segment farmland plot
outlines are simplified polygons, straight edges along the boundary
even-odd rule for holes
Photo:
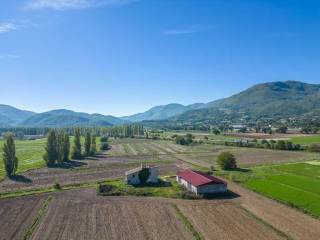
[[[32,196],[30,197],[26,197],[14,199],[2,200],[0,202],[0,239],[4,240],[19,239],[23,239],[25,233],[30,226],[46,198],[45,196]]]
[[[201,233],[206,240],[223,239],[237,240],[239,239],[254,240],[258,239],[262,240],[281,239],[286,239],[274,230],[260,222],[246,211],[235,204],[230,203],[228,204],[210,204],[202,205],[194,204],[181,204],[179,207],[192,223]]]
[[[129,197],[124,198],[118,197],[101,197],[97,196],[94,190],[83,190],[79,191],[70,191],[55,197],[55,200],[51,203],[47,213],[34,233],[31,239],[84,239],[116,239],[175,239],[179,240],[182,239],[191,240],[192,236],[176,216],[171,204],[161,200]]]

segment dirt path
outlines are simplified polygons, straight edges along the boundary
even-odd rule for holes
[[[277,229],[289,236],[293,239],[302,240],[320,240],[320,221],[313,218],[307,215],[292,208],[286,206],[273,200],[269,199],[251,191],[244,188],[236,184],[228,182],[228,188],[232,191],[240,195],[241,206],[248,210],[255,215],[264,221],[270,224]]]

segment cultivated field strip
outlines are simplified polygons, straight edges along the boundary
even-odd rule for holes
[[[228,182],[228,186],[230,190],[240,195],[241,197],[241,206],[249,211],[259,218],[273,226],[275,228],[287,235],[292,239],[301,240],[320,240],[320,221],[316,219],[297,210],[267,198],[260,195],[244,188],[234,183]]]
[[[23,239],[23,237],[37,215],[42,205],[46,199],[46,196],[32,196],[28,197],[18,198],[14,199],[0,200],[0,239],[2,240]]]
[[[247,212],[235,204],[230,204],[192,205],[182,204],[179,207],[183,213],[200,233],[208,240],[222,239],[237,240],[256,240],[287,239],[283,236],[279,235],[276,231],[259,221]]]
[[[84,190],[80,191],[70,191],[55,197],[51,203],[46,214],[42,219],[40,224],[34,233],[31,239],[64,239],[91,240],[112,239],[116,240],[123,239],[174,239],[178,240],[182,239],[191,240],[192,236],[181,222],[179,221],[171,204],[164,201],[158,200],[149,201],[149,199],[125,197],[127,198],[115,197],[101,197],[97,196],[94,190]]]

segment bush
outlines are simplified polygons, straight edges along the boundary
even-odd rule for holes
[[[106,136],[102,136],[100,139],[101,142],[108,142],[108,137]]]
[[[223,152],[218,155],[218,157],[217,162],[220,167],[225,170],[230,170],[235,169],[237,168],[236,159],[233,154],[232,154],[229,152]]]
[[[61,185],[57,182],[55,182],[53,186],[53,188],[57,190],[61,190],[62,189]]]
[[[178,144],[182,145],[186,145],[187,143],[184,137],[180,136],[178,136],[175,138],[175,142]]]
[[[109,148],[109,144],[106,142],[102,142],[100,146],[100,149],[103,150],[108,150]]]
[[[320,144],[312,144],[308,147],[308,151],[313,152],[320,152]]]
[[[104,184],[99,183],[97,191],[99,192],[97,193],[108,193],[114,190],[114,187],[112,185]]]

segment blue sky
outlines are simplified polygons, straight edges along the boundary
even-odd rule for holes
[[[270,0],[219,0],[15,0],[6,0],[0,2],[0,103],[39,112],[59,108],[65,108],[93,113],[112,114],[118,116],[144,111],[152,106],[174,102],[185,104],[197,102],[207,102],[233,94],[257,83],[292,79],[313,83],[319,83],[320,63],[320,1]]]

